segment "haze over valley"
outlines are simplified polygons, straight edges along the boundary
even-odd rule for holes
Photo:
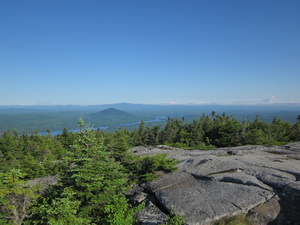
[[[31,132],[35,131],[46,132],[47,130],[54,131],[60,131],[65,128],[71,130],[78,129],[77,122],[81,116],[91,127],[103,129],[107,131],[113,131],[121,128],[125,128],[130,130],[137,129],[141,120],[145,121],[150,126],[157,125],[164,126],[168,117],[175,118],[180,118],[184,117],[186,122],[190,122],[194,119],[198,119],[203,114],[210,115],[213,110],[220,115],[225,112],[229,116],[233,116],[241,122],[244,120],[254,120],[257,114],[259,115],[261,120],[269,122],[276,116],[281,119],[293,123],[297,122],[297,117],[300,113],[300,104],[248,105],[150,105],[140,104],[120,103],[118,104],[92,105],[88,106],[70,105],[47,106],[43,105],[22,106],[0,106],[0,132],[15,129],[20,132]]]

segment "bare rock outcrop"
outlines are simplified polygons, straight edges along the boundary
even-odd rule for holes
[[[142,156],[160,153],[167,153],[169,158],[175,158],[179,160],[178,171],[164,175],[154,181],[141,185],[144,191],[157,200],[153,201],[148,200],[149,203],[144,212],[155,212],[160,219],[151,218],[151,214],[144,214],[140,212],[138,217],[142,224],[161,224],[165,213],[173,212],[186,218],[187,224],[194,225],[210,224],[214,221],[225,216],[231,216],[242,213],[247,215],[256,224],[300,224],[300,143],[293,143],[283,146],[245,146],[230,148],[222,148],[208,151],[175,149],[167,146],[141,147],[136,147],[130,150],[135,154]]]
[[[27,185],[32,186],[38,185],[39,186],[39,190],[42,195],[45,194],[46,190],[51,186],[56,185],[58,180],[58,175],[52,175],[48,176],[40,178],[36,178],[32,180],[28,181]]]

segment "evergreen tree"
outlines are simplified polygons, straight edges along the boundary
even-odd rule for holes
[[[68,158],[65,158],[66,164],[66,169],[60,175],[60,182],[53,190],[49,197],[44,199],[36,208],[36,214],[30,219],[36,222],[41,221],[46,224],[70,224],[74,222],[80,224],[88,223],[103,224],[132,224],[134,220],[133,215],[136,209],[132,208],[128,203],[123,193],[127,187],[126,179],[127,175],[123,166],[119,163],[115,161],[110,152],[105,149],[103,145],[98,143],[94,130],[82,128],[79,134],[79,138],[75,141],[69,154]],[[65,210],[59,211],[55,209],[66,207]],[[67,214],[71,217],[66,217]]]
[[[13,169],[5,173],[0,173],[0,211],[2,214],[2,218],[0,218],[4,224],[10,224],[12,223],[16,225],[21,225],[28,216],[30,212],[30,206],[34,204],[36,199],[40,196],[37,193],[38,189],[39,188],[35,186],[31,187],[23,179],[27,174],[23,173],[18,169]]]

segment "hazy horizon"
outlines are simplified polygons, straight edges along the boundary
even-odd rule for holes
[[[27,0],[29,1],[0,1],[0,26],[2,33],[0,37],[0,72],[1,76],[0,105],[97,105],[127,102],[134,104],[238,104],[242,105],[300,103],[300,28],[300,0],[285,1],[274,0],[258,1],[203,1],[199,0],[183,1],[176,0],[146,1],[135,0],[123,1],[119,0],[103,1],[61,1],[57,0],[47,1]]]
[[[247,102],[241,103],[213,103],[215,102],[209,103],[177,103],[173,102],[169,103],[140,103],[120,102],[113,103],[93,104],[4,104],[0,105],[1,106],[50,106],[48,107],[55,106],[97,106],[102,105],[100,106],[109,105],[129,104],[134,105],[144,105],[165,106],[173,106],[171,105],[178,106],[214,106],[212,105],[221,106],[266,106],[287,105],[300,105],[300,102],[274,102],[270,103],[261,101],[263,102],[249,103],[245,103]]]

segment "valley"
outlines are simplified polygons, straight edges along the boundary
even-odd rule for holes
[[[150,105],[140,104],[120,103],[118,104],[112,104],[84,106],[69,105],[63,106],[44,106],[40,105],[28,106],[0,106],[0,133],[9,130],[15,129],[19,132],[44,132],[51,131],[57,133],[65,128],[69,130],[74,130],[78,129],[77,120],[82,116],[86,123],[95,129],[102,129],[109,132],[122,128],[133,130],[138,128],[141,120],[145,121],[149,127],[156,125],[165,126],[167,117],[174,118],[184,118],[186,122],[191,122],[204,114],[209,115],[214,111],[218,114],[226,113],[226,115],[233,116],[239,121],[248,120],[254,120],[258,113],[262,121],[270,122],[276,116],[281,119],[291,123],[295,123],[300,112],[300,105],[295,104],[275,105],[183,105]]]

